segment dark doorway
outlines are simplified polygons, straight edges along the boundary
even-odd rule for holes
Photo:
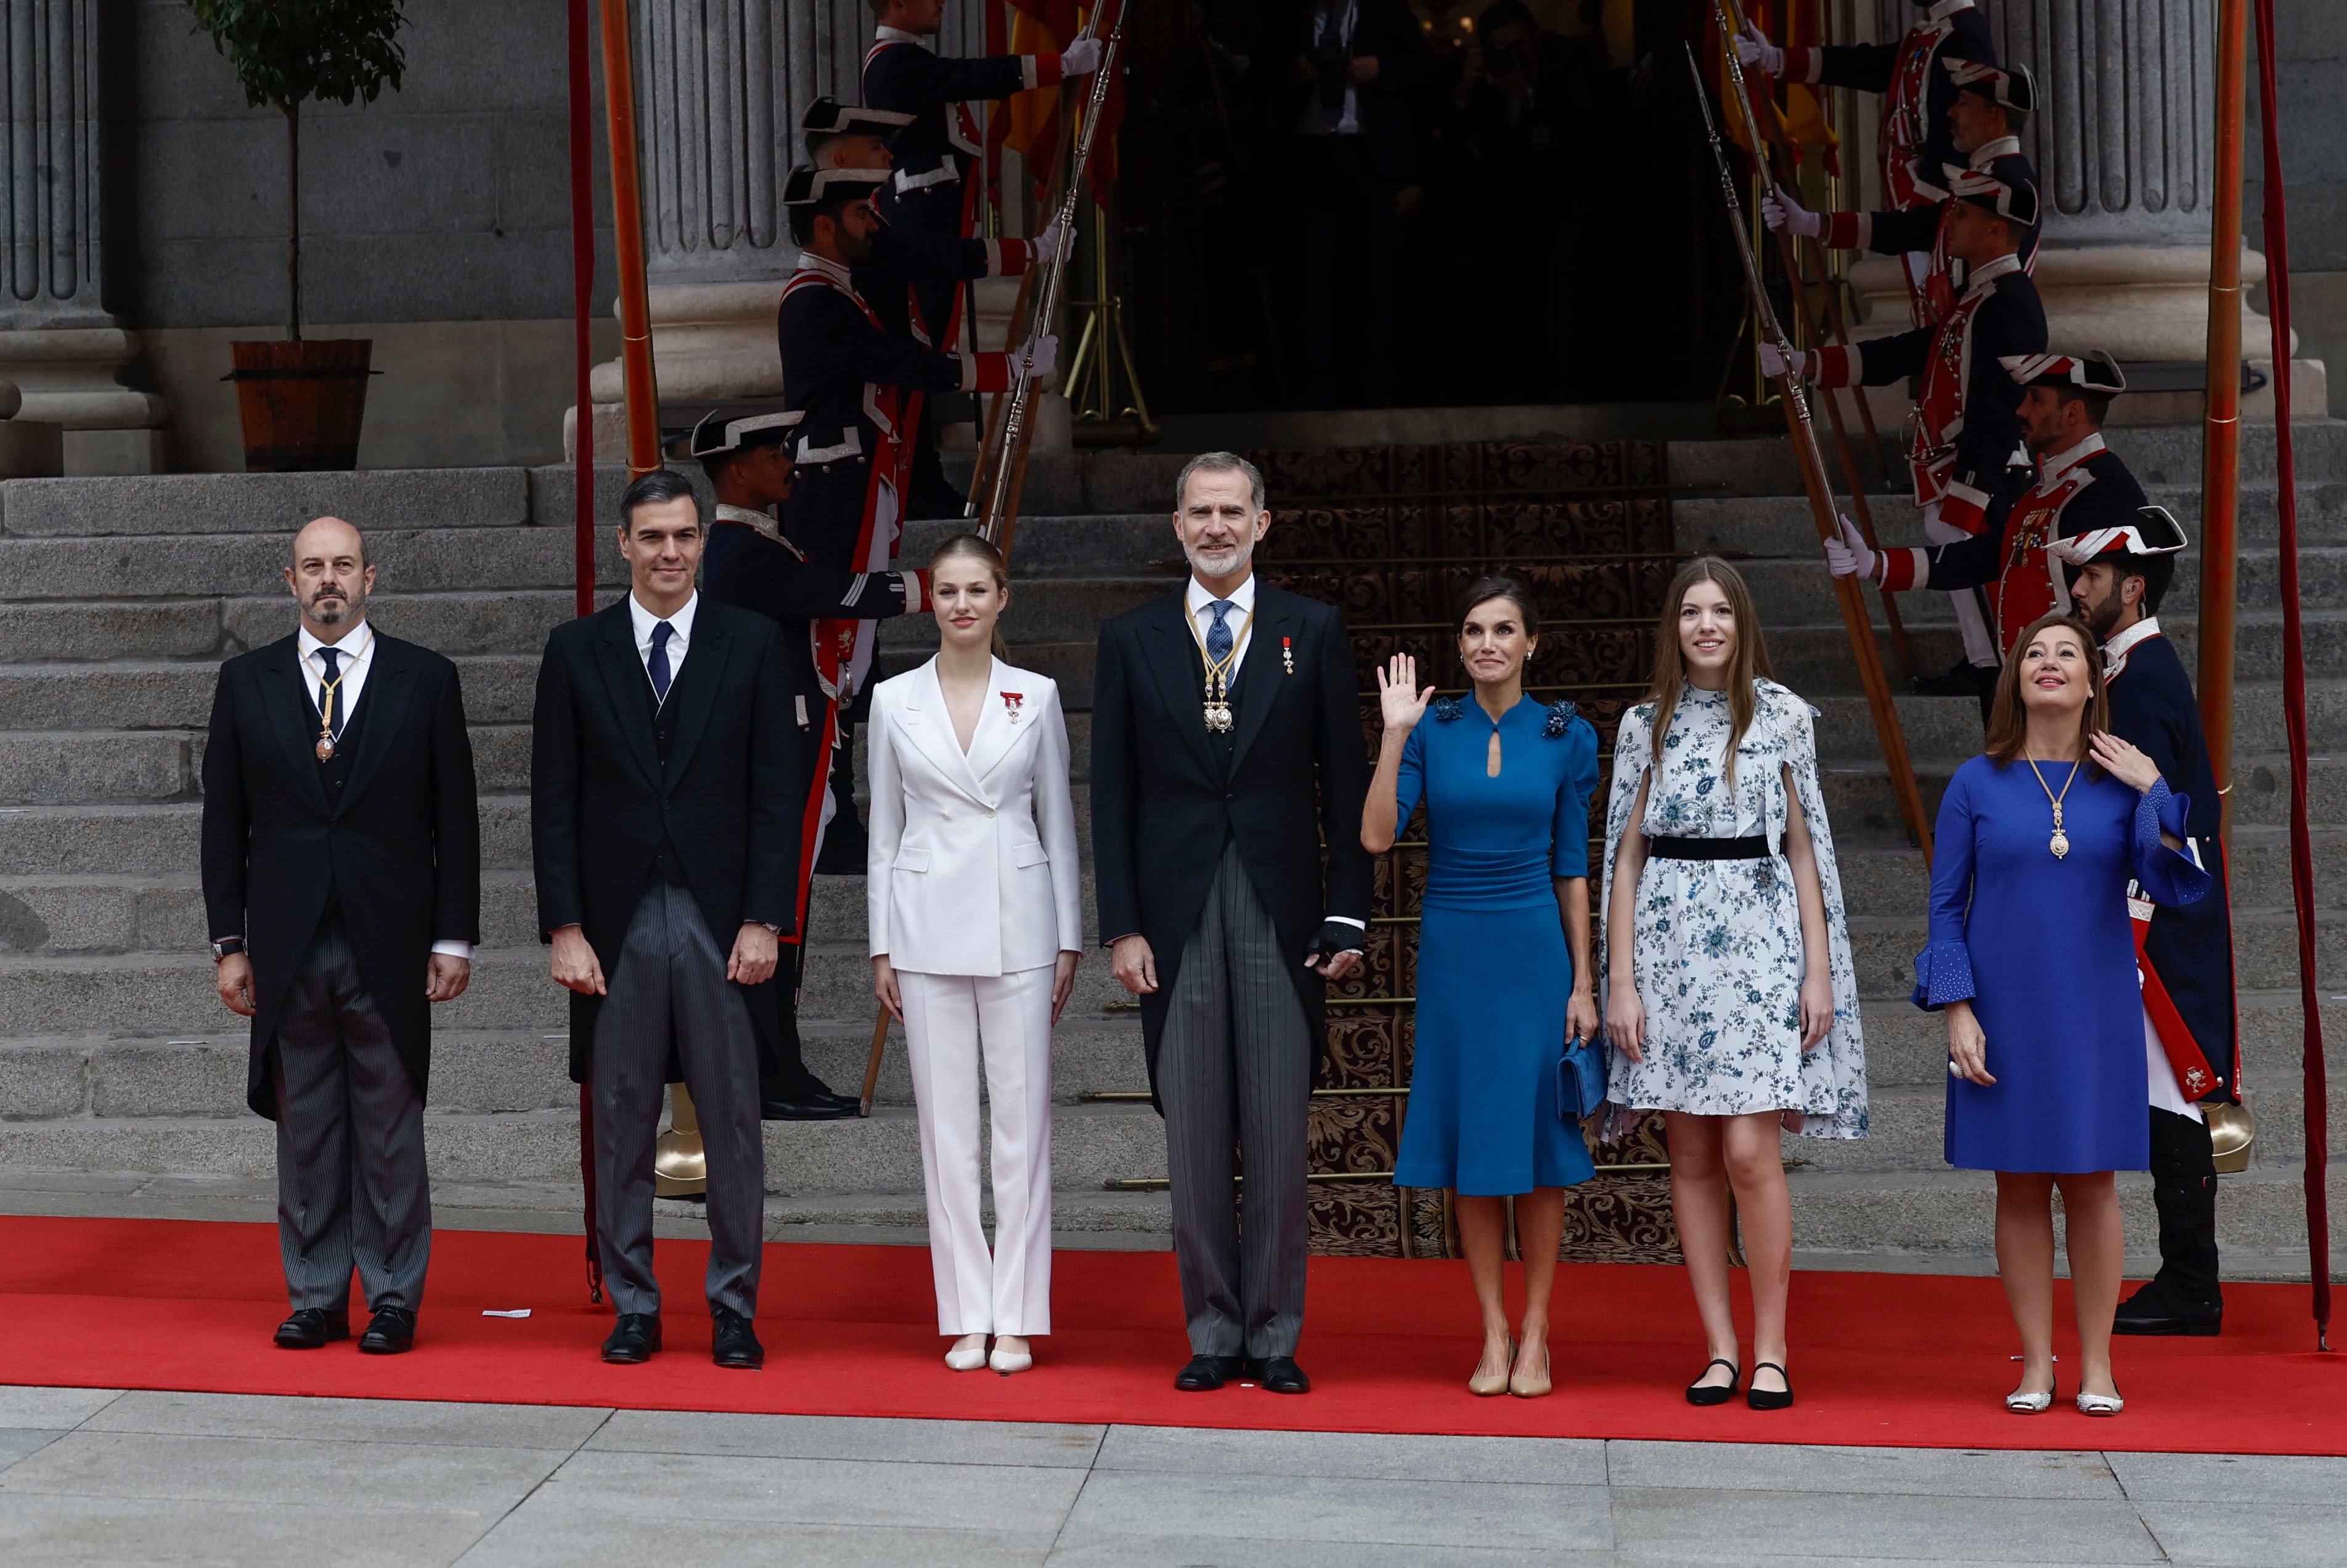
[[[1740,299],[1683,49],[1709,26],[1709,7],[1694,0],[1614,0],[1610,27],[1605,0],[1199,0],[1156,8],[1134,40],[1118,203],[1122,292],[1152,406],[1172,415],[1286,409],[1709,400],[1740,323]]]

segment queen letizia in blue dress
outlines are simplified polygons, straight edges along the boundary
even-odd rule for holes
[[[1433,690],[1418,691],[1415,660],[1399,655],[1380,675],[1386,726],[1379,767],[1365,812],[1364,846],[1381,854],[1423,802],[1429,855],[1416,963],[1416,1030],[1410,1094],[1394,1180],[1400,1185],[1449,1188],[1484,1317],[1485,1353],[1470,1389],[1529,1397],[1548,1392],[1547,1307],[1563,1216],[1563,1189],[1594,1173],[1577,1119],[1558,1114],[1558,1065],[1569,1036],[1594,1034],[1596,1015],[1587,958],[1590,927],[1587,876],[1588,805],[1597,777],[1595,731],[1568,702],[1543,703],[1522,694],[1522,663],[1536,642],[1537,622],[1523,587],[1505,578],[1473,584],[1460,617],[1460,652],[1475,686],[1471,695],[1430,703]],[[1520,1342],[1512,1347],[1501,1292],[1503,1197],[1513,1196],[1528,1290]]]

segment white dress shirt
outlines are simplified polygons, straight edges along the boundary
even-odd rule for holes
[[[326,661],[319,656],[320,650],[330,647],[336,651],[341,679],[338,689],[344,724],[354,715],[371,666],[374,647],[374,634],[363,617],[334,644],[324,643],[302,625],[297,632],[298,650],[313,706],[323,717]]]
[[[1231,608],[1225,614],[1225,624],[1235,638],[1230,672],[1234,682],[1244,664],[1251,638],[1251,617],[1256,600],[1256,580],[1252,574],[1227,596]],[[1186,602],[1202,650],[1214,622],[1213,606],[1216,597],[1193,576],[1187,587]]]
[[[319,657],[319,650],[332,646],[342,656],[337,661],[341,677],[338,690],[345,728],[355,715],[374,654],[375,638],[371,626],[363,618],[334,644],[326,644],[303,626],[297,630],[297,647],[313,705],[323,718],[324,711],[325,661]],[[431,952],[469,960],[475,956],[473,943],[450,939],[434,942]]]
[[[650,667],[655,627],[666,623],[672,631],[667,644],[671,685],[681,674],[692,635],[698,598],[697,590],[665,622],[644,607],[631,591],[629,601],[636,648],[650,682]]]

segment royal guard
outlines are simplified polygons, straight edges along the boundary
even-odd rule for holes
[[[1056,219],[1032,240],[924,236],[889,225],[884,210],[882,227],[875,233],[871,258],[852,270],[856,289],[892,333],[929,347],[926,337],[914,335],[912,291],[919,287],[957,284],[980,277],[1017,277],[1061,252],[1062,231]],[[816,100],[801,118],[808,160],[817,170],[873,170],[892,179],[896,162],[888,139],[914,117],[843,105],[826,97]],[[926,395],[907,394],[907,425],[917,423],[910,406]],[[908,507],[908,517],[925,515]]]
[[[1097,69],[1104,51],[1097,39],[1079,38],[1060,55],[941,58],[927,46],[941,28],[945,0],[878,0],[875,39],[861,70],[863,95],[868,108],[911,118],[891,138],[896,168],[880,206],[891,227],[915,237],[935,240],[968,239],[976,233],[981,183],[969,176],[981,152],[980,128],[970,106],[1082,77]],[[937,456],[934,424],[917,405],[906,419],[913,448],[909,517],[961,517],[965,499],[946,482]],[[937,278],[912,288],[911,324],[922,343],[941,349],[967,348],[967,290],[958,279]]]
[[[1929,206],[1950,194],[1940,170],[1966,167],[1949,115],[1960,86],[1939,61],[1947,56],[1993,67],[1998,60],[1988,21],[1971,0],[1914,0],[1922,14],[1898,44],[1777,47],[1749,21],[1735,42],[1739,59],[1783,80],[1883,94],[1878,133],[1878,155],[1884,191],[1896,210]],[[1929,248],[1907,256],[1907,271],[1914,323],[1926,326],[1933,320],[1928,291]]]
[[[1947,256],[1943,241],[1946,198],[1920,206],[1871,212],[1852,211],[1809,212],[1780,187],[1762,198],[1761,210],[1768,228],[1817,238],[1827,247],[1900,256],[1929,251],[1926,288],[1929,322],[1944,316],[1965,282],[1963,266]],[[2034,77],[2024,66],[2006,70],[1943,54],[1939,62],[1959,88],[1948,109],[1954,146],[1972,170],[1988,173],[2009,185],[2038,189],[2034,169],[2021,150],[2019,138],[2034,106]],[[2033,224],[2022,237],[2017,250],[2024,271],[2033,269],[2043,225]]]
[[[2017,252],[2020,240],[2038,223],[2039,205],[2034,186],[2009,184],[1990,172],[1952,168],[1944,171],[1951,200],[1942,222],[1947,252],[1967,268],[1967,286],[1943,318],[1932,325],[1843,348],[1794,351],[1789,365],[1824,387],[1884,384],[1921,377],[1908,459],[1927,539],[1952,544],[1984,532],[1997,509],[2027,488],[2032,477],[2021,456],[2023,390],[2003,363],[2045,353],[2048,334],[2042,301]],[[1918,689],[1940,694],[1982,694],[1993,686],[2003,658],[1978,589],[1957,589],[1953,600],[1964,655],[1945,678],[1917,682]],[[1763,342],[1758,354],[1764,375],[1781,374],[1788,364],[1777,345]]]
[[[885,177],[876,170],[823,169],[802,166],[790,175],[784,198],[800,259],[783,292],[777,325],[786,409],[800,415],[791,495],[784,508],[784,536],[812,565],[874,574],[887,571],[899,532],[907,457],[902,401],[911,392],[1007,391],[1011,378],[1011,355],[943,352],[891,335],[855,283],[854,269],[871,261],[881,223],[871,199]],[[835,757],[849,750],[840,707],[861,693],[873,660],[875,621],[859,616],[823,619],[815,626],[815,672]],[[823,870],[863,871],[865,847],[842,766],[835,768],[833,815],[840,830],[824,832]],[[1040,333],[1023,351],[1037,376],[1048,375],[1056,363],[1057,337]]]
[[[1935,547],[1871,550],[1845,520],[1840,538],[1825,547],[1829,568],[1836,577],[1860,576],[1887,590],[1986,589],[2001,649],[2006,652],[2021,631],[2046,613],[2073,609],[2062,563],[2048,553],[2050,544],[2065,533],[2133,524],[2148,505],[2143,488],[2099,434],[2111,401],[2125,390],[2124,377],[2113,358],[2096,350],[2080,357],[2042,354],[2005,359],[2001,369],[2021,390],[2022,439],[2039,466],[2035,484],[2001,511],[2000,526],[1957,542]]]
[[[2213,883],[2206,897],[2192,905],[2167,907],[2130,890],[2144,999],[2150,1107],[2150,1162],[2162,1262],[2156,1276],[2116,1309],[2114,1332],[2137,1335],[2214,1336],[2221,1332],[2222,1310],[2215,1214],[2217,1185],[2209,1118],[2213,1112],[2240,1116],[2236,984],[2227,873],[2220,834],[2221,806],[2193,689],[2179,654],[2159,628],[2157,612],[2187,540],[2172,516],[2154,506],[2131,518],[2086,517],[2073,506],[2049,550],[2065,565],[2075,610],[2103,641],[2110,730],[2150,756],[2174,793],[2189,800],[2185,831]]]
[[[782,659],[790,690],[803,780],[825,779],[831,706],[815,674],[815,623],[835,619],[881,620],[927,608],[925,572],[869,572],[813,565],[783,537],[775,511],[792,492],[792,443],[802,417],[794,410],[731,417],[719,411],[707,415],[692,431],[688,449],[710,478],[718,500],[703,558],[703,584],[712,599],[766,615],[784,627]],[[784,939],[783,962],[794,971],[778,975],[782,1003],[780,1071],[762,1082],[762,1114],[765,1120],[833,1120],[857,1114],[859,1100],[832,1092],[804,1063],[796,1024],[796,967],[802,959],[813,868],[831,803],[830,790],[813,784],[798,807],[803,826],[794,934]]]

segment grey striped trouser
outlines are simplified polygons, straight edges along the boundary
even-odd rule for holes
[[[329,910],[291,985],[276,1035],[276,1132],[281,1250],[292,1307],[347,1310],[355,1265],[369,1309],[419,1307],[430,1253],[431,1218],[421,1099],[361,976],[339,911]]]
[[[1247,878],[1235,839],[1223,852],[1199,924],[1183,952],[1161,1040],[1157,1085],[1165,1120],[1175,1249],[1192,1348],[1197,1354],[1263,1358],[1293,1355],[1300,1337],[1306,1295],[1307,1222],[1306,1143],[1313,1052],[1308,1022],[1271,918]],[[1245,1181],[1243,1216],[1236,1168],[1243,1154]]]

